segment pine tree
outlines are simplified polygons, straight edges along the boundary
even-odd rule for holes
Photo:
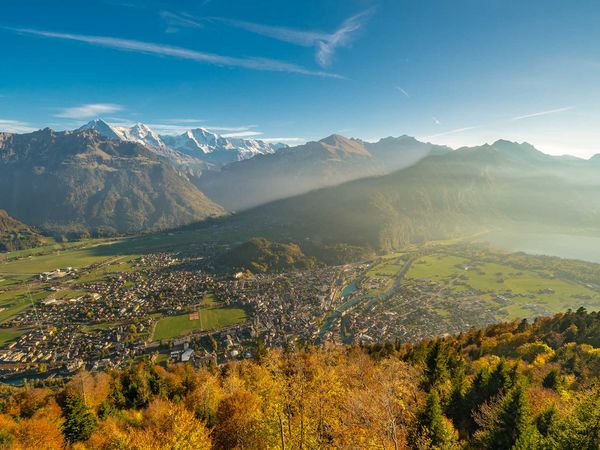
[[[551,389],[556,391],[560,389],[561,383],[560,372],[556,369],[552,369],[544,378],[542,382],[542,386],[548,389]]]
[[[63,433],[68,442],[86,441],[90,437],[97,427],[97,418],[91,411],[80,396],[71,396],[67,398],[63,411],[65,419],[63,426]]]
[[[452,379],[452,387],[446,409],[446,413],[447,415],[459,429],[463,428],[464,421],[469,416],[469,406],[467,400],[467,383],[464,369],[460,368]]]
[[[425,375],[427,387],[430,389],[435,386],[444,382],[448,379],[448,356],[446,350],[440,340],[436,340],[427,356],[426,361]]]
[[[432,389],[428,395],[426,400],[426,404],[420,420],[421,428],[423,432],[429,440],[431,446],[436,449],[449,449],[456,448],[458,443],[458,435],[451,422],[443,415],[441,406],[439,396],[436,390]]]
[[[510,449],[518,443],[520,449],[530,448],[534,445],[534,441],[536,433],[536,429],[532,426],[529,414],[527,401],[524,387],[519,384],[505,395],[504,400],[501,402],[492,425],[486,432],[483,439],[487,448],[491,448],[499,450]]]
[[[487,399],[495,396],[510,388],[513,383],[513,378],[509,369],[506,364],[505,360],[503,358],[491,373],[488,381],[487,392]]]

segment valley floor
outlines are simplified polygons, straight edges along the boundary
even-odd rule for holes
[[[378,257],[373,261],[277,274],[256,274],[240,278],[209,272],[211,256],[228,247],[231,238],[192,230],[116,240],[94,240],[69,244],[59,244],[6,254],[0,264],[0,373],[6,380],[45,373],[51,375],[85,368],[122,367],[132,360],[148,357],[161,361],[180,358],[185,349],[192,349],[196,360],[225,361],[254,355],[258,345],[284,347],[291,343],[355,343],[414,342],[426,338],[463,332],[475,327],[507,320],[539,317],[583,307],[591,311],[600,310],[600,264],[549,257],[505,253],[468,240],[434,242]]]

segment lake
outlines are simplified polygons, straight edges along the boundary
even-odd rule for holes
[[[600,237],[592,236],[578,236],[570,234],[548,233],[521,233],[506,231],[494,231],[480,238],[482,241],[486,241],[496,246],[512,252],[523,252],[535,255],[545,255],[573,259],[578,259],[598,263],[600,263]]]

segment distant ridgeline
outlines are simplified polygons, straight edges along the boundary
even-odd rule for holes
[[[558,449],[597,450],[600,446],[600,315],[582,309],[529,323],[525,321],[505,323],[447,338],[431,340],[412,345],[397,343],[367,347],[293,348],[267,351],[259,345],[254,359],[230,362],[220,368],[210,365],[197,369],[190,364],[161,366],[143,360],[123,371],[91,374],[83,371],[64,383],[57,379],[51,388],[29,385],[23,388],[3,387],[0,402],[0,439],[4,448],[30,448],[61,449],[73,444],[80,448],[179,449],[362,448],[433,449]]]
[[[410,167],[387,175],[362,179],[263,205],[224,219],[223,223],[249,234],[260,234],[260,230],[267,229],[271,236],[280,236],[299,242],[309,239],[313,242],[344,243],[386,250],[402,247],[410,243],[461,236],[496,228],[519,230],[557,230],[576,233],[582,230],[595,233],[600,232],[600,172],[595,158],[591,160],[566,159],[543,154],[529,145],[499,141],[491,145],[461,149],[440,155],[426,157]]]
[[[4,210],[0,210],[0,252],[3,252],[19,250],[36,247],[42,244],[43,242],[41,235],[35,230],[19,221],[9,216]]]
[[[343,245],[389,251],[416,242],[462,236],[496,228],[515,230],[551,230],[569,233],[600,233],[600,174],[598,157],[587,160],[549,156],[529,145],[497,140],[494,144],[451,151],[446,147],[423,143],[407,136],[370,143],[337,135],[291,148],[250,141],[222,141],[201,131],[180,136],[178,151],[161,140],[147,141],[154,135],[141,126],[133,130],[117,130],[99,122],[75,131],[56,132],[49,129],[27,134],[0,133],[0,207],[19,220],[53,234],[72,236],[129,234],[173,228],[198,223],[201,228],[208,218],[221,217],[207,224],[235,231],[235,240],[244,241],[256,236],[266,236],[279,242],[298,242],[306,255],[313,256],[307,248],[308,244],[321,248]],[[201,159],[201,164],[190,171],[185,158]],[[189,145],[202,134],[204,144],[196,148]],[[225,155],[215,167],[216,154]],[[226,216],[226,210],[242,212]]]

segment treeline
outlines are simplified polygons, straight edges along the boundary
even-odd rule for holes
[[[158,366],[142,361],[121,372],[91,374],[83,371],[60,387],[3,388],[0,403],[0,447],[22,449],[36,448],[121,449],[406,449],[598,449],[600,444],[600,314],[579,310],[550,318],[501,324],[451,337],[421,342],[415,345],[396,343],[366,347],[287,348],[283,350],[259,351],[254,361],[231,362],[219,367],[194,368],[189,365]]]

